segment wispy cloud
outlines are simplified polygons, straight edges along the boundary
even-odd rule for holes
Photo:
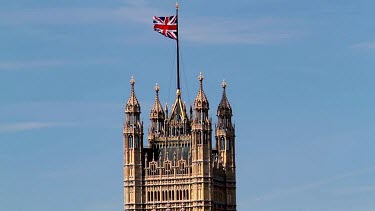
[[[291,39],[299,36],[303,32],[293,29],[289,29],[290,20],[284,20],[272,18],[260,18],[248,19],[244,18],[239,20],[230,18],[206,17],[207,18],[194,19],[188,22],[186,26],[182,31],[182,36],[186,36],[187,39],[193,42],[215,44],[263,44],[276,43]]]
[[[46,128],[55,127],[61,125],[61,124],[50,122],[22,122],[20,123],[1,124],[0,125],[0,133],[5,133],[18,132],[30,130]]]
[[[41,68],[57,66],[66,65],[64,64],[68,64],[71,62],[60,60],[35,60],[33,61],[0,61],[0,70],[13,70],[17,69],[34,68]]]
[[[88,64],[97,64],[112,63],[116,61],[113,59],[98,59],[92,58],[94,59],[82,59],[78,61],[79,60],[51,60],[45,59],[47,60],[11,60],[6,61],[4,60],[0,61],[0,71],[9,70],[31,69],[39,68],[43,69],[46,68],[50,68],[62,66],[67,65]]]
[[[361,49],[375,49],[375,42],[361,42],[359,43],[354,44],[350,47],[354,48]]]
[[[347,195],[362,194],[366,194],[370,193],[375,192],[375,185],[363,185],[359,186],[353,186],[341,188],[334,191],[334,194],[343,195]]]
[[[180,28],[180,35],[184,40],[195,43],[204,44],[270,44],[279,43],[299,37],[303,33],[296,21],[279,18],[261,17],[252,18],[244,17],[238,18],[224,17],[194,16],[188,18],[183,22],[184,26]],[[151,17],[154,15],[165,15],[170,13],[153,7],[144,1],[124,1],[123,6],[114,8],[53,8],[37,9],[14,11],[4,11],[0,12],[0,24],[36,24],[47,25],[70,24],[134,24],[134,28],[139,28],[138,24],[144,24],[151,28],[152,24]],[[132,33],[126,36],[134,36],[133,39],[138,40],[139,36]]]
[[[0,24],[6,24],[10,25],[23,24],[48,25],[71,24],[98,24],[125,23],[129,22],[142,23],[147,23],[151,25],[151,18],[154,14],[163,13],[157,9],[151,7],[142,1],[126,1],[124,5],[116,8],[53,8],[31,9],[25,9],[13,11],[0,11]]]
[[[110,127],[121,128],[123,116],[122,112],[125,105],[121,102],[117,103],[97,102],[87,102],[73,101],[71,102],[34,102],[2,105],[0,105],[0,118],[5,124],[1,126],[1,130],[8,131],[17,126],[22,130],[21,126],[36,127],[80,127],[78,128],[87,127],[95,127],[106,128]],[[22,123],[9,124],[6,122],[13,122],[14,119],[23,119]],[[32,121],[37,119],[39,121]]]
[[[341,180],[349,178],[366,174],[375,171],[375,165],[365,168],[341,174],[328,178],[302,185],[281,190],[270,193],[269,194],[265,194],[256,198],[256,201],[262,201],[277,198],[286,196],[291,194],[295,194],[321,187],[322,186]]]

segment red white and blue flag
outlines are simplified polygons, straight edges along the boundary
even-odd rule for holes
[[[178,33],[177,30],[177,16],[162,17],[158,17],[154,16],[153,19],[154,26],[154,30],[160,33],[169,38],[177,40]]]

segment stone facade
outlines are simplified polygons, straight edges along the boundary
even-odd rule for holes
[[[150,113],[151,122],[148,131],[148,146],[144,148],[143,143],[144,131],[140,116],[141,108],[134,91],[135,79],[131,79],[131,92],[125,108],[126,118],[123,129],[124,139],[124,210],[193,211],[236,211],[236,177],[235,154],[235,129],[232,123],[232,109],[226,95],[226,82],[222,83],[223,91],[222,98],[217,110],[217,124],[212,132],[212,120],[208,117],[209,103],[203,89],[203,77],[201,73],[199,77],[200,87],[192,109],[190,106],[189,115],[181,97],[181,90],[177,89],[176,99],[170,111],[167,105],[163,108],[159,100],[159,85],[155,86],[156,96],[155,101]],[[216,143],[214,148],[212,143],[214,139]]]

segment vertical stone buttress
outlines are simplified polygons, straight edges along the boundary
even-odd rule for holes
[[[192,186],[194,194],[193,197],[195,210],[212,210],[212,167],[211,163],[212,145],[211,137],[212,129],[211,121],[208,115],[209,107],[209,103],[205,94],[203,90],[203,76],[201,73],[198,78],[200,82],[200,86],[197,97],[194,102],[194,107],[192,123],[192,160],[193,186]]]
[[[142,168],[143,132],[143,124],[140,119],[141,110],[140,105],[137,99],[135,94],[134,87],[135,81],[133,76],[130,81],[131,87],[131,91],[130,96],[126,104],[125,112],[126,118],[124,125],[123,132],[124,136],[123,141],[124,139],[124,194],[125,210],[142,210],[142,205],[143,201],[142,196],[142,177],[143,173]]]
[[[217,110],[218,123],[215,129],[216,144],[219,154],[221,160],[223,164],[226,174],[226,179],[225,183],[226,189],[226,210],[236,210],[236,175],[235,152],[235,130],[232,123],[232,109],[226,95],[226,83],[224,80],[222,84],[223,89],[222,98]]]

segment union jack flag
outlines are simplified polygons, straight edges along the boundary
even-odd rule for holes
[[[154,30],[160,33],[169,38],[177,40],[178,33],[177,30],[177,16],[162,17],[158,17],[154,16],[153,19],[154,26]]]

